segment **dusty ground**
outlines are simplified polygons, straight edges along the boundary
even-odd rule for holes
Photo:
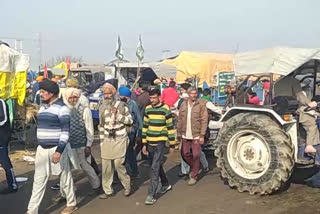
[[[314,189],[303,185],[293,184],[287,191],[271,196],[251,196],[246,193],[239,193],[223,184],[218,171],[214,165],[214,161],[212,155],[208,154],[208,158],[211,165],[211,171],[200,180],[195,186],[191,187],[187,186],[186,181],[177,177],[179,169],[179,155],[177,151],[176,153],[169,157],[165,166],[170,181],[173,186],[173,191],[161,196],[155,205],[151,206],[145,206],[144,203],[149,183],[148,174],[148,167],[140,166],[141,179],[133,181],[133,186],[134,192],[129,198],[125,198],[122,193],[122,187],[118,184],[115,185],[116,195],[106,200],[101,200],[97,197],[90,197],[86,195],[90,189],[87,179],[82,172],[75,172],[74,177],[77,188],[78,205],[79,209],[76,213],[93,214],[107,213],[116,214],[128,213],[133,214],[151,213],[180,214],[230,214],[234,213],[241,214],[254,214],[258,213],[269,214],[289,214],[294,213],[309,214],[320,213],[320,206],[318,202],[320,199],[320,194],[319,189]],[[12,155],[14,167],[17,176],[29,177],[29,181],[21,185],[18,193],[4,196],[0,194],[0,214],[21,214],[25,212],[31,194],[34,165],[31,165],[21,159],[23,153],[19,152]],[[59,213],[63,208],[64,204],[53,204],[52,199],[58,192],[48,188],[40,208],[40,213]],[[0,170],[0,189],[5,188],[5,182],[4,171]],[[94,145],[93,153],[100,164],[99,145]],[[48,187],[56,181],[57,177],[51,177]],[[16,147],[11,151],[17,151],[20,147]]]

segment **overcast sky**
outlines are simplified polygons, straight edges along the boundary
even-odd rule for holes
[[[320,15],[319,11],[320,5],[320,0],[196,0],[73,0],[56,0],[52,1],[42,0],[0,0],[0,40],[5,37],[24,38],[24,52],[31,54],[33,69],[39,62],[38,33],[41,32],[43,43],[42,53],[44,61],[52,57],[70,55],[78,57],[82,56],[87,63],[106,63],[114,59],[115,47],[118,33],[121,37],[125,58],[133,61],[137,60],[135,54],[139,34],[141,34],[145,51],[145,61],[158,60],[163,57],[163,50],[170,50],[170,55],[174,55],[183,50],[234,53],[238,46],[239,52],[281,45],[300,47],[320,47],[320,29],[319,25]],[[13,40],[3,39],[12,44]]]

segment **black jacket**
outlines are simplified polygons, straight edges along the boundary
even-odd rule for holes
[[[0,136],[0,147],[7,147],[11,137],[11,131],[9,115],[9,111],[8,106],[4,100],[0,99]]]

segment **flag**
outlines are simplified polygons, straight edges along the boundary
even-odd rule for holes
[[[136,55],[140,62],[141,61],[142,61],[144,57],[144,50],[142,44],[141,35],[139,35],[139,40],[137,48]]]
[[[46,78],[48,78],[48,74],[47,65],[45,63],[44,68],[44,78],[48,79]]]
[[[116,48],[115,56],[120,60],[122,60],[124,57],[122,50],[121,44],[122,46],[120,36],[118,36],[118,38]]]
[[[66,57],[67,70],[66,68],[65,73],[65,77],[68,77],[68,72],[70,69],[70,62],[69,57]]]
[[[65,71],[65,77],[68,77],[68,72],[69,68],[68,70],[68,64],[66,62],[62,62],[58,64],[53,67],[53,68],[62,69]]]
[[[69,57],[66,57],[66,62],[68,71],[70,68],[70,61]]]

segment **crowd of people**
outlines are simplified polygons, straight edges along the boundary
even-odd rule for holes
[[[132,180],[140,178],[137,160],[138,155],[145,160],[150,168],[150,184],[145,202],[146,205],[151,205],[156,202],[158,194],[164,194],[172,189],[164,169],[166,147],[171,154],[180,147],[181,155],[181,169],[178,176],[188,178],[187,184],[191,186],[197,183],[200,172],[209,172],[209,164],[201,147],[208,141],[207,130],[211,110],[221,115],[221,110],[211,103],[211,90],[204,89],[199,96],[199,90],[188,83],[181,84],[179,91],[174,81],[169,82],[168,87],[162,90],[158,88],[152,88],[148,82],[141,82],[137,90],[132,91],[128,86],[122,86],[109,82],[105,83],[102,87],[103,98],[99,105],[99,132],[102,168],[101,173],[91,151],[91,147],[94,141],[94,126],[88,99],[82,93],[76,80],[70,78],[66,82],[66,89],[62,94],[59,85],[54,81],[38,77],[37,82],[38,91],[34,95],[34,101],[40,96],[40,109],[37,116],[37,135],[38,143],[35,159],[35,169],[32,193],[27,210],[29,214],[37,213],[45,192],[48,181],[50,175],[58,175],[60,180],[52,189],[60,189],[60,194],[54,199],[57,203],[66,202],[66,206],[61,214],[73,213],[77,209],[76,190],[72,175],[72,169],[81,170],[86,174],[92,189],[88,194],[92,196],[99,195],[100,200],[107,199],[115,194],[112,185],[116,179],[121,183],[124,189],[123,194],[127,197],[132,194],[131,185]],[[10,128],[6,103],[0,99],[0,134],[6,139],[0,143],[0,162],[5,170],[9,188],[4,192],[11,193],[18,191],[18,187],[10,160],[8,156],[8,143],[10,139]],[[303,93],[299,83],[288,78],[278,82],[275,86],[276,94],[287,95],[290,88],[295,88],[299,102],[304,102],[309,106],[314,107],[317,103],[309,101]],[[308,131],[306,153],[314,153],[314,146],[318,137],[318,132],[315,126],[308,125],[312,119],[308,117],[301,123]],[[227,88],[228,93],[232,95],[232,88]],[[249,100],[253,98],[248,94]],[[266,88],[271,86],[266,84]]]
[[[208,115],[206,103],[210,101],[210,95],[209,91],[204,91],[203,98],[199,98],[198,90],[187,83],[182,84],[179,95],[175,81],[171,81],[165,89],[153,88],[146,82],[141,82],[137,90],[132,91],[128,86],[120,86],[107,82],[102,87],[103,98],[99,105],[99,132],[101,155],[101,173],[91,152],[91,147],[94,141],[94,126],[88,99],[84,96],[75,79],[66,79],[66,88],[62,93],[57,82],[39,76],[33,86],[32,101],[40,105],[37,117],[37,136],[38,144],[36,149],[34,178],[32,192],[26,213],[32,214],[38,212],[50,175],[59,175],[59,182],[50,188],[60,190],[60,192],[54,200],[57,203],[65,202],[66,206],[61,213],[65,214],[72,213],[77,210],[76,189],[72,176],[72,170],[82,170],[86,174],[92,189],[88,194],[92,196],[99,195],[99,199],[106,199],[112,196],[114,192],[112,185],[115,179],[121,183],[124,189],[123,194],[127,197],[131,195],[131,180],[140,178],[137,158],[138,154],[150,168],[150,184],[145,202],[148,206],[154,204],[158,194],[163,194],[172,189],[163,167],[165,160],[165,150],[169,146],[169,153],[174,152],[181,145],[181,171],[178,176],[189,176],[188,185],[196,185],[201,164],[203,173],[209,171],[208,163],[200,145],[204,145],[208,122]],[[17,192],[18,188],[8,154],[7,144],[0,147],[0,152],[6,152],[5,159],[0,160],[6,171],[8,183],[7,193]],[[5,119],[6,112],[0,111],[1,124],[9,121]],[[6,110],[5,104],[2,109]]]

